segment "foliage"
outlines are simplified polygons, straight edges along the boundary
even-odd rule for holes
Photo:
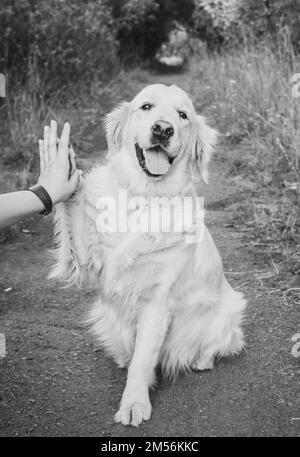
[[[203,40],[208,42],[212,46],[225,41],[231,34],[234,27],[238,21],[240,12],[239,8],[240,4],[240,0],[195,0],[195,7],[192,18],[193,28],[194,33]]]
[[[278,0],[274,1],[268,0],[243,0],[240,9],[241,26],[251,31],[251,33],[261,39],[262,37],[270,35],[274,37],[281,28],[286,27],[289,29],[292,43],[296,50],[300,50],[300,2],[293,0]]]
[[[204,41],[208,42],[210,47],[226,43],[233,45],[243,42],[249,38],[260,40],[272,37],[277,43],[278,31],[284,28],[288,28],[291,38],[291,42],[296,50],[300,51],[300,3],[293,0],[278,0],[274,1],[268,0],[195,0],[195,7],[192,19],[192,24],[193,32]]]
[[[117,43],[115,35],[115,30],[110,11],[106,0],[77,0],[70,2],[66,0],[2,0],[0,8],[0,41],[1,45],[0,60],[0,66],[14,78],[25,82],[28,72],[28,63],[35,58],[37,70],[43,78],[54,87],[72,84],[95,78],[104,78],[111,74],[111,70],[116,64]]]
[[[182,23],[188,23],[194,8],[193,0],[180,1],[174,0],[118,0],[115,4],[113,11],[114,16],[117,22],[118,31],[117,36],[120,43],[120,54],[123,61],[132,62],[139,60],[148,59],[154,57],[160,45],[168,40],[169,33],[173,26],[174,21],[178,20]]]

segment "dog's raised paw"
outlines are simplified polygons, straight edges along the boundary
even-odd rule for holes
[[[151,406],[150,402],[145,403],[135,402],[130,403],[122,403],[119,411],[115,415],[115,419],[114,417],[115,422],[120,423],[124,425],[132,425],[138,427],[142,422],[150,419],[151,415]]]

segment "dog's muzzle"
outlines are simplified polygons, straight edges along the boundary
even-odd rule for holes
[[[163,148],[159,145],[153,146],[147,149],[143,149],[135,142],[136,155],[140,166],[147,176],[152,177],[159,177],[163,176],[167,174],[175,158],[176,157],[169,157]]]

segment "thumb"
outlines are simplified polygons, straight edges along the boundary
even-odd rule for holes
[[[81,180],[82,172],[81,170],[76,169],[70,178],[69,182],[70,188],[71,186],[72,191],[74,191],[78,190],[81,184]]]

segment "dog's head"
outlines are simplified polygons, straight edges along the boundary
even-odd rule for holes
[[[130,103],[124,102],[106,117],[105,124],[107,136],[109,153],[112,155],[116,153],[127,154],[134,169],[149,180],[160,182],[177,173],[184,173],[188,170],[193,178],[201,176],[206,183],[208,176],[208,164],[210,156],[217,139],[217,132],[207,125],[204,118],[196,114],[191,100],[184,91],[174,85],[168,86],[161,84],[156,84],[145,87]]]

